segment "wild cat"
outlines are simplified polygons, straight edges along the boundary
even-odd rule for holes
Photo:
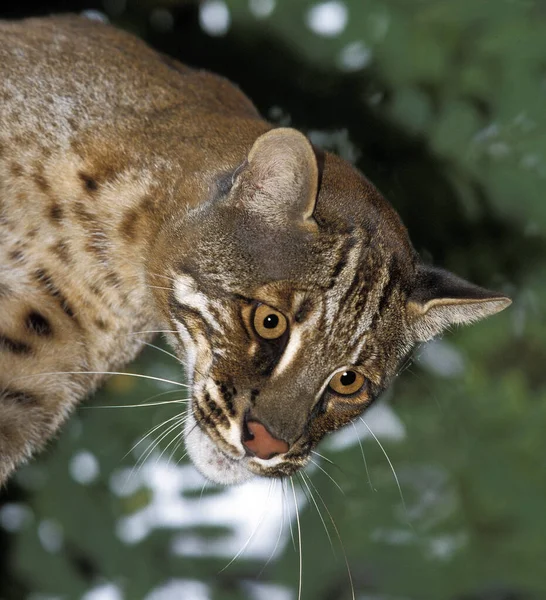
[[[133,360],[151,334],[131,334],[164,329],[175,352],[185,364],[192,393],[183,437],[194,465],[213,482],[232,485],[254,476],[281,477],[290,475],[308,463],[311,451],[324,436],[357,418],[383,391],[412,347],[435,336],[453,323],[468,323],[500,311],[511,303],[506,296],[488,291],[420,261],[396,212],[364,176],[342,159],[313,147],[303,133],[267,123],[238,88],[219,76],[192,69],[154,51],[137,38],[109,26],[79,17],[57,17],[0,23],[0,482],[54,436],[73,408],[111,373]]]

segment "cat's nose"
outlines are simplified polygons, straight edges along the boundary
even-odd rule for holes
[[[256,420],[248,420],[245,418],[243,429],[242,443],[249,452],[259,458],[266,460],[285,452],[289,449],[288,443],[273,436],[263,424]]]

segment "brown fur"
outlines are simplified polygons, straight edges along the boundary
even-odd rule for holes
[[[78,401],[100,384],[103,376],[88,373],[117,370],[134,358],[149,335],[131,335],[138,331],[176,328],[178,319],[183,322],[197,357],[193,413],[200,426],[229,457],[237,453],[237,446],[225,433],[249,411],[292,448],[283,464],[270,469],[249,465],[250,471],[282,476],[304,463],[310,449],[327,432],[339,427],[361,412],[388,382],[414,341],[430,338],[451,322],[469,321],[500,310],[510,301],[420,264],[396,213],[365,178],[342,160],[327,153],[318,160],[305,138],[292,130],[272,130],[238,89],[221,77],[187,68],[157,53],[129,34],[82,18],[64,17],[0,23],[0,406],[0,482],[53,435]],[[294,330],[313,317],[316,325],[302,333],[305,349],[277,376],[272,376],[284,348],[256,340],[249,320],[256,302],[268,303],[288,316]],[[323,385],[334,368],[346,364],[349,349],[359,348],[355,363],[368,380],[365,396],[335,399]],[[196,288],[196,298],[206,298],[213,323],[166,288],[180,275]],[[188,350],[178,335],[169,338],[180,354]]]

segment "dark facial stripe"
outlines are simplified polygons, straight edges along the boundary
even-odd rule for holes
[[[216,404],[216,402],[211,398],[209,393],[205,391],[204,398],[205,402],[210,412],[209,415],[210,417],[215,419],[221,423],[225,427],[229,427],[229,420],[223,412],[222,408]]]
[[[224,439],[222,435],[218,432],[217,425],[212,419],[210,414],[206,414],[196,400],[192,404],[192,410],[198,426],[208,434],[219,445],[229,449],[234,453],[238,453],[238,449]]]
[[[397,261],[393,258],[390,265],[389,264],[388,275],[389,279],[383,287],[376,311],[372,320],[371,328],[373,329],[376,325],[378,320],[383,313],[386,307],[390,302],[392,296],[396,289],[401,279],[401,271]]]
[[[235,411],[233,403],[233,399],[235,394],[235,387],[232,392],[227,385],[223,383],[219,384],[219,388],[223,398],[228,412],[232,417],[235,416]]]
[[[60,306],[64,313],[68,316],[79,326],[81,326],[72,308],[65,297],[54,283],[50,275],[43,269],[37,269],[34,274],[36,279],[49,294],[58,301]]]
[[[22,355],[29,355],[32,351],[32,347],[28,344],[24,342],[19,341],[2,334],[0,334],[0,350],[11,352],[15,354]]]
[[[208,323],[198,310],[195,309],[182,304],[176,299],[173,296],[170,301],[170,307],[176,319],[182,321],[190,332],[190,328],[186,325],[188,321],[194,323],[196,319],[203,327],[206,336],[209,340],[214,338],[214,333]]]
[[[333,289],[336,285],[337,279],[347,264],[350,251],[353,249],[357,242],[355,238],[349,235],[344,242],[340,250],[340,257],[335,265],[331,275],[330,276],[330,281],[327,289]]]

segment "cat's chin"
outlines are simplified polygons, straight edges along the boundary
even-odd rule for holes
[[[223,485],[234,485],[243,483],[256,476],[247,469],[244,463],[244,459],[236,460],[226,456],[197,424],[193,415],[190,410],[184,429],[185,444],[187,452],[194,466],[208,479],[215,483]]]

